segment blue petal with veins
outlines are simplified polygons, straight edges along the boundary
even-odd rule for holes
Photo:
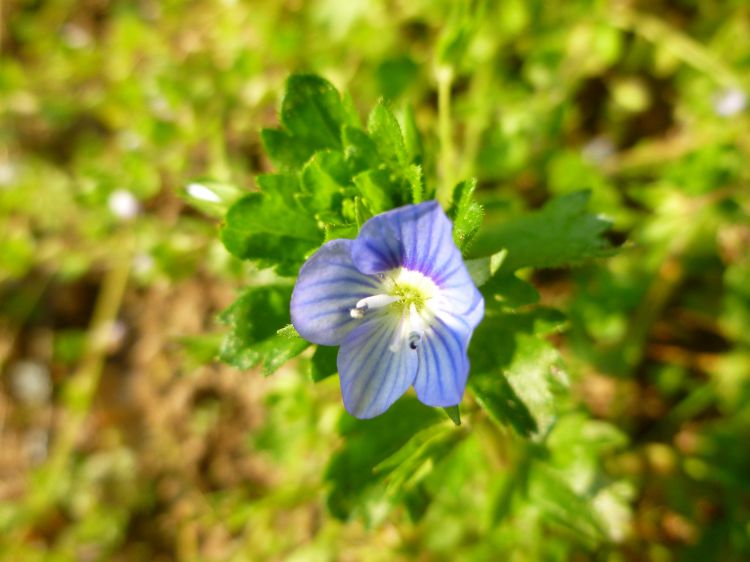
[[[371,418],[382,413],[412,386],[423,403],[433,406],[451,406],[459,403],[465,389],[469,368],[467,350],[472,332],[484,315],[484,303],[468,272],[452,237],[452,224],[436,201],[396,208],[365,222],[356,240],[333,240],[323,245],[302,267],[292,296],[291,309],[292,323],[303,338],[321,345],[340,345],[337,363],[345,408],[358,418]]]

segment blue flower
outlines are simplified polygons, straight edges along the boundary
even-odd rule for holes
[[[484,315],[484,300],[472,281],[452,236],[452,224],[436,201],[398,208],[374,217],[366,222],[355,240],[339,239],[324,244],[302,267],[291,300],[291,322],[303,338],[320,345],[340,345],[337,362],[345,408],[357,418],[370,418],[385,412],[412,384],[420,401],[431,406],[451,406],[459,403],[465,388],[469,367],[467,349],[472,332]]]

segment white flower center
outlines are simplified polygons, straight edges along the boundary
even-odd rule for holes
[[[394,340],[390,347],[395,352],[399,347],[402,340],[407,340],[410,348],[415,351],[425,336],[425,332],[435,315],[435,309],[440,291],[438,287],[431,279],[420,272],[401,267],[390,270],[384,273],[378,274],[382,292],[360,300],[356,304],[350,311],[351,318],[362,319],[370,311],[388,307],[389,312],[399,315],[401,319],[400,325],[394,336]]]

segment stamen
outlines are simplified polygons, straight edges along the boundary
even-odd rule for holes
[[[352,318],[358,319],[363,318],[365,314],[368,310],[381,308],[396,302],[398,298],[390,295],[382,294],[367,297],[357,302],[355,308],[350,309],[350,314]]]
[[[378,309],[398,301],[397,297],[385,294],[379,294],[373,296],[367,297],[357,302],[356,308],[364,310]]]

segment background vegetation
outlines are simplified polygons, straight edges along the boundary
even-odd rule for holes
[[[744,0],[383,2],[373,0],[257,1],[5,1],[2,6],[0,94],[0,558],[16,561],[168,560],[419,561],[464,560],[741,561],[750,558],[750,137],[746,98],[750,60],[750,8]],[[237,355],[275,332],[285,304],[266,294],[259,309],[248,298],[219,316],[246,289],[277,281],[276,273],[227,253],[218,233],[228,205],[257,187],[255,177],[286,165],[261,147],[260,129],[275,127],[288,75],[312,71],[333,83],[362,122],[374,107],[392,107],[428,193],[476,176],[476,198],[485,208],[483,228],[469,252],[482,256],[504,241],[512,274],[497,281],[498,311],[474,343],[494,353],[477,362],[459,425],[406,397],[385,416],[362,426],[343,414],[336,377],[325,377],[326,357],[309,350],[282,366],[276,355]]]

